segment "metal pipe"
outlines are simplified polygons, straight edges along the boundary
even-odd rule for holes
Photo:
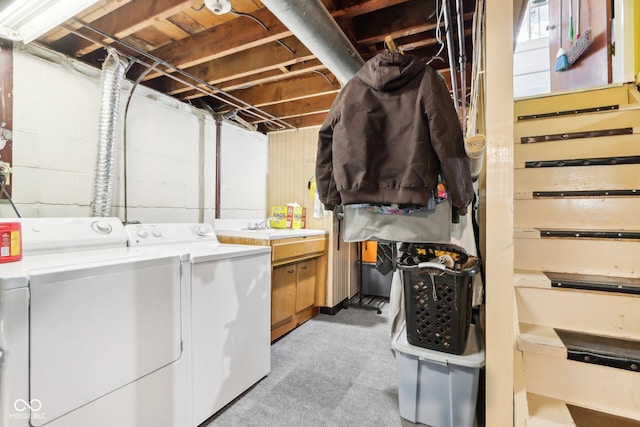
[[[222,102],[258,118],[274,124],[281,129],[287,128],[294,129],[295,127],[284,121],[214,86],[203,80],[198,78],[187,72],[131,44],[78,19],[72,18],[73,21],[96,33],[104,38],[112,39],[115,42],[153,61],[155,64],[149,64],[133,56],[124,54],[131,60],[147,68],[154,67],[159,64],[174,71],[173,73],[158,69],[163,75],[181,83]],[[64,26],[64,28],[81,37],[98,44],[104,45],[104,44],[90,38],[71,27]],[[200,86],[195,85],[184,80],[175,75],[177,73],[199,84]]]
[[[101,99],[102,103],[100,111],[98,157],[96,170],[93,206],[93,217],[105,217],[110,216],[113,190],[116,136],[120,94],[125,67],[125,63],[121,61],[114,49],[109,49],[108,55],[103,64],[101,80]]]
[[[364,61],[320,0],[263,0],[262,2],[338,79],[344,85],[364,65]]]
[[[456,0],[457,18],[458,41],[459,45],[459,62],[460,80],[461,92],[460,96],[461,106],[461,122],[463,134],[464,136],[466,133],[466,58],[465,48],[464,25],[464,16],[462,0]]]
[[[215,118],[216,134],[216,171],[215,194],[215,211],[214,215],[215,219],[220,219],[221,201],[221,152],[222,124],[221,115],[217,115]]]
[[[443,0],[446,37],[447,45],[448,59],[450,70],[451,85],[453,94],[454,105],[457,113],[460,114],[458,102],[458,87],[454,60],[455,54],[454,54],[453,31],[451,19],[451,13],[448,0]]]

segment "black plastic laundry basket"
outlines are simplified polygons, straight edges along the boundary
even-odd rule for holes
[[[480,268],[479,259],[470,256],[463,269],[450,269],[440,264],[429,262],[423,262],[412,266],[399,264],[398,267],[402,270],[405,295],[406,321],[407,340],[410,344],[421,347],[453,354],[460,354],[464,352],[471,320],[472,302],[472,279],[478,272]]]

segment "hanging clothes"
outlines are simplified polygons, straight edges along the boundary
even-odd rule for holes
[[[468,159],[464,150],[462,130],[445,81],[439,73],[416,57],[392,52],[383,52],[370,59],[343,88],[335,100],[327,117],[320,129],[316,165],[316,176],[319,196],[326,209],[331,210],[336,206],[362,203],[383,204],[406,204],[426,206],[438,183],[438,172],[442,173],[447,184],[449,200],[461,215],[474,197]]]
[[[377,247],[375,268],[383,275],[385,275],[392,271],[395,268],[393,256],[393,246],[391,245],[396,245],[396,243],[382,242],[378,242]]]

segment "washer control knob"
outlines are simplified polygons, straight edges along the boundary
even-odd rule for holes
[[[98,233],[103,234],[107,234],[111,233],[112,229],[112,227],[109,223],[102,221],[97,221],[92,223],[92,229]]]
[[[139,237],[144,238],[148,237],[148,233],[147,230],[141,228],[137,230],[137,233]]]
[[[195,231],[198,236],[203,236],[201,237],[207,236],[211,234],[208,227],[204,225],[200,225],[195,228]]]
[[[159,229],[155,228],[153,228],[152,231],[153,236],[156,237],[162,237],[162,233]]]

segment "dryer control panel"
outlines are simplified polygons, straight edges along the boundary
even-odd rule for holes
[[[180,243],[207,242],[219,245],[215,231],[212,224],[204,223],[159,223],[154,224],[132,224],[124,226],[129,237],[129,246],[144,246],[165,244]]]
[[[15,220],[21,223],[22,231],[23,251],[25,255],[31,255],[77,251],[96,249],[123,248],[127,246],[128,235],[120,219],[116,217],[81,217],[79,218],[22,218]]]

